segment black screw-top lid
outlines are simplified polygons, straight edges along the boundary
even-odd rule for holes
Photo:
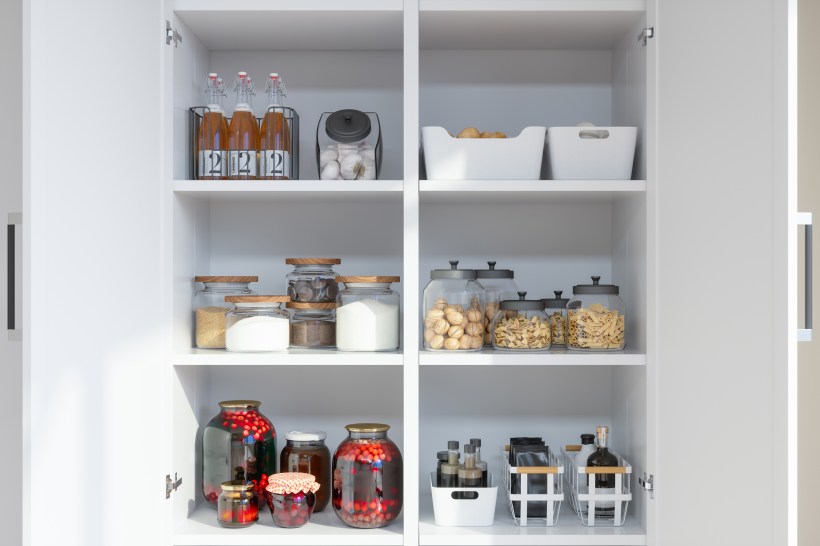
[[[441,451],[437,452],[437,459],[440,461],[444,462],[448,462],[449,458],[449,451]]]
[[[553,298],[545,298],[541,300],[545,303],[545,308],[550,309],[565,308],[568,302],[569,302],[569,298],[561,298],[563,291],[557,290],[559,291],[554,291],[555,297]]]
[[[458,450],[459,448],[459,442],[457,441],[448,441],[448,450]]]
[[[591,434],[581,434],[581,443],[585,445],[594,444],[595,439],[595,435]]]
[[[459,261],[457,260],[450,260],[450,269],[436,269],[431,271],[431,279],[435,280],[439,279],[460,280],[476,280],[476,271],[471,269],[459,269],[457,268]]]
[[[489,269],[476,269],[477,278],[498,279],[506,278],[513,279],[514,277],[514,271],[507,269],[495,269],[496,261],[487,261]]]
[[[525,299],[527,292],[520,291],[518,292],[519,300],[505,300],[501,301],[499,306],[501,310],[512,310],[521,311],[532,310],[543,311],[545,308],[543,300],[527,300]]]
[[[333,113],[326,119],[326,132],[328,136],[336,142],[345,143],[352,143],[360,141],[366,138],[371,133],[371,122],[368,115],[358,110],[350,109],[344,109]]]
[[[470,443],[478,447],[481,447],[482,443],[481,439],[479,438],[472,438],[470,441]]]
[[[616,295],[619,294],[619,286],[615,285],[599,284],[600,276],[592,276],[593,285],[575,285],[573,288],[573,294],[612,294]]]
[[[464,447],[464,453],[467,454],[474,454],[475,452],[475,446],[472,444],[466,444]]]

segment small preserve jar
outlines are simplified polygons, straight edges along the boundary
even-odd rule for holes
[[[250,400],[229,400],[220,402],[220,413],[210,420],[203,431],[201,460],[202,468],[202,489],[205,499],[212,505],[216,505],[221,483],[236,481],[249,483],[255,487],[255,492],[261,497],[270,475],[276,473],[276,431],[270,421],[259,412],[260,401]]]
[[[290,312],[290,348],[334,348],[336,344],[336,319],[335,315],[336,303],[324,303],[294,302],[287,302],[287,308]]]
[[[217,506],[217,519],[220,526],[231,528],[240,528],[249,526],[258,521],[258,499],[252,483],[236,480],[238,481],[227,481],[221,484],[222,491],[218,497]]]
[[[431,279],[425,288],[423,298],[424,348],[428,350],[453,350],[476,351],[482,349],[484,342],[484,289],[476,280],[477,275],[474,269],[458,269],[458,260],[450,260],[450,269],[437,269],[431,271]]]
[[[203,283],[204,288],[197,290],[194,299],[195,329],[195,347],[204,348],[225,349],[225,314],[232,309],[233,305],[225,302],[225,296],[246,295],[256,295],[249,287],[249,283],[258,281],[258,276],[195,276],[194,282]]]
[[[228,312],[226,316],[226,350],[233,352],[263,352],[284,351],[288,349],[290,340],[289,331],[289,314],[287,310],[280,308],[281,304],[290,301],[289,296],[266,295],[262,296],[228,296],[224,300],[235,305],[235,309]]]
[[[550,323],[542,300],[525,300],[526,292],[518,292],[519,300],[504,300],[500,302],[500,308],[491,326],[493,334],[493,346],[497,349],[524,352],[546,351],[551,345]]]
[[[291,431],[286,434],[286,444],[280,456],[280,469],[284,472],[299,472],[313,475],[320,487],[316,494],[316,503],[314,509],[315,513],[324,510],[330,501],[331,487],[331,458],[329,450],[325,444],[326,433],[321,431],[304,432],[300,431]]]
[[[270,477],[269,483],[266,489],[266,500],[271,511],[274,522],[281,527],[290,528],[300,527],[307,524],[313,512],[316,501],[315,493],[322,487],[316,482],[314,476],[306,473],[289,472],[276,474]]]
[[[564,291],[554,291],[555,298],[546,298],[542,299],[545,305],[545,309],[550,321],[551,341],[553,347],[564,347],[567,343],[567,305],[570,299],[561,297]]]
[[[319,302],[330,303],[336,301],[338,290],[336,278],[337,273],[332,269],[333,265],[341,264],[341,258],[287,258],[285,263],[294,266],[294,270],[287,275],[286,279],[288,296],[295,302]]]
[[[346,285],[337,298],[336,325],[336,346],[341,351],[393,351],[399,348],[400,294],[390,289],[390,284],[401,280],[399,276],[341,276],[336,279]]]
[[[397,447],[387,436],[388,425],[372,423],[361,423],[346,425],[349,435],[339,446],[333,458],[333,483],[332,500],[335,513],[348,525],[359,528],[373,528],[386,526],[395,520],[401,511],[403,499],[403,464],[401,455]]]
[[[382,142],[379,118],[375,112],[364,112],[353,109],[345,109],[334,112],[324,112],[320,118],[317,128],[317,138],[316,147],[319,172],[321,180],[376,180],[380,171],[382,158]]]
[[[496,261],[488,261],[488,269],[476,269],[477,280],[484,289],[485,305],[485,318],[484,345],[492,345],[490,324],[495,317],[499,309],[500,300],[511,300],[517,297],[518,288],[514,280],[514,271],[507,269],[495,269]]]
[[[573,350],[602,351],[622,350],[625,345],[625,324],[626,306],[619,294],[619,287],[615,285],[603,285],[599,283],[601,276],[591,276],[592,284],[573,286],[573,297],[567,305],[568,311],[568,348]]]

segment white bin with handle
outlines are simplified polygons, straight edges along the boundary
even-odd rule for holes
[[[547,144],[551,179],[560,180],[631,180],[637,137],[637,127],[550,127],[548,131]]]
[[[489,487],[467,488],[454,488],[436,487],[436,474],[434,471],[431,475],[431,485],[435,524],[439,526],[450,527],[466,527],[493,526],[494,520],[498,488],[491,473],[488,476]]]

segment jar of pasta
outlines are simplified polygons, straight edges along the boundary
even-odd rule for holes
[[[573,286],[573,298],[567,303],[568,327],[568,348],[572,350],[597,351],[612,351],[622,350],[625,345],[625,330],[626,304],[619,295],[619,286],[610,284],[600,284],[600,276],[591,276],[592,283]]]
[[[555,298],[546,298],[542,299],[545,305],[545,310],[549,318],[551,335],[551,342],[554,347],[562,347],[566,346],[567,340],[567,305],[570,298],[562,298],[563,291],[554,291]]]
[[[492,338],[490,325],[499,310],[500,301],[516,299],[518,288],[514,280],[514,271],[509,269],[496,269],[496,261],[487,261],[488,269],[476,269],[477,280],[484,289],[485,303],[484,334],[484,345],[492,345]]]

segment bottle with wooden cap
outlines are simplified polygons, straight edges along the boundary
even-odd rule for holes
[[[399,349],[400,295],[390,288],[391,284],[401,281],[399,276],[340,276],[335,279],[344,285],[337,298],[336,325],[336,346],[340,351],[393,351]]]
[[[465,459],[464,466],[458,469],[458,487],[465,488],[474,488],[483,487],[482,482],[483,482],[482,471],[476,465],[476,446],[472,444],[468,444],[464,446]]]
[[[281,305],[290,301],[289,296],[275,295],[262,295],[258,296],[229,296],[225,298],[226,302],[233,303],[236,307],[226,314],[226,350],[234,352],[261,352],[284,351],[288,349],[289,343],[289,313],[286,309],[282,309]]]
[[[202,285],[195,293],[194,302],[195,328],[195,344],[197,348],[218,349],[225,349],[225,314],[235,306],[225,300],[225,296],[251,296],[256,294],[248,285],[253,282],[258,282],[258,276],[196,276],[193,281]]]

